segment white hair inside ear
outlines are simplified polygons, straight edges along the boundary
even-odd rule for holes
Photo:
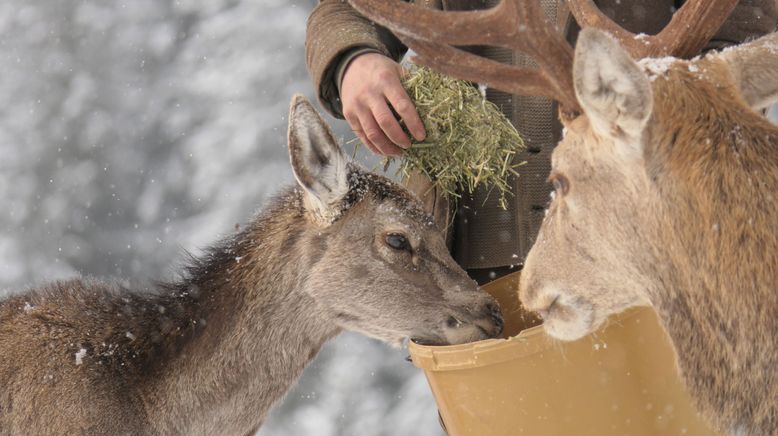
[[[288,143],[291,163],[294,175],[298,183],[305,190],[305,206],[321,223],[328,224],[335,220],[340,212],[341,203],[348,190],[348,161],[336,141],[330,129],[308,100],[300,95],[295,95],[291,102],[289,118]]]
[[[632,147],[632,150],[620,150],[630,154],[642,154],[640,143],[643,131],[652,111],[653,100],[649,79],[640,67],[627,53],[614,38],[603,32],[592,28],[586,28],[581,31],[576,46],[573,72],[576,96],[584,112],[596,133],[601,136],[610,138],[624,147]]]

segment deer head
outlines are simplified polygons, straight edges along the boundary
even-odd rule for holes
[[[304,288],[324,314],[342,328],[357,331],[397,345],[409,337],[419,342],[434,344],[454,344],[494,337],[501,333],[502,321],[496,301],[477,286],[450,256],[441,232],[413,195],[388,179],[365,171],[347,160],[328,127],[306,99],[297,95],[292,101],[289,119],[289,149],[294,175],[303,192],[303,201],[308,227],[301,237],[307,239],[305,259],[311,259],[307,276]]]
[[[778,33],[752,43],[692,61],[648,59],[639,63],[634,61],[612,37],[592,29],[584,29],[576,46],[573,76],[576,96],[585,115],[566,124],[567,134],[553,153],[550,179],[555,193],[536,242],[527,259],[522,279],[520,298],[527,307],[542,314],[546,331],[557,338],[573,340],[597,329],[609,315],[637,305],[649,305],[662,298],[663,288],[685,285],[663,283],[668,274],[661,269],[682,268],[668,275],[696,274],[694,264],[703,265],[704,259],[723,249],[732,258],[738,258],[737,250],[705,245],[727,237],[718,233],[721,225],[729,231],[748,220],[744,215],[739,222],[727,213],[740,206],[726,201],[730,195],[759,198],[760,189],[745,185],[735,186],[743,171],[736,162],[769,161],[768,153],[775,149],[776,130],[752,109],[764,108],[778,98]],[[753,176],[774,187],[775,173],[754,169]],[[771,239],[756,230],[747,237]],[[759,212],[757,208],[747,214],[759,222]],[[721,155],[707,162],[711,153]],[[722,262],[712,268],[725,268]]]

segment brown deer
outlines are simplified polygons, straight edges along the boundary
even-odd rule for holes
[[[703,415],[722,432],[759,435],[778,434],[778,129],[756,111],[778,99],[778,34],[692,61],[647,59],[636,63],[617,41],[599,30],[583,29],[574,52],[543,15],[535,1],[504,0],[492,10],[452,13],[421,10],[405,4],[366,0],[351,0],[357,9],[390,28],[420,54],[423,62],[464,79],[481,80],[505,91],[547,96],[558,100],[566,135],[553,154],[550,179],[555,191],[547,216],[522,272],[520,298],[527,308],[540,312],[549,335],[572,341],[598,328],[609,315],[637,305],[654,306],[676,350],[680,372]],[[629,35],[594,8],[590,0],[568,3],[580,24],[601,27],[616,35],[635,58],[653,55],[691,56],[702,47],[733,8],[736,1],[687,1],[660,35],[649,37]],[[502,45],[534,54],[538,70],[519,69],[478,58],[448,45]]]
[[[297,96],[291,103],[289,133],[290,158],[299,187],[283,192],[244,230],[213,247],[193,263],[179,282],[143,291],[82,279],[51,284],[0,301],[0,434],[203,434],[254,434],[270,408],[283,395],[324,343],[344,329],[358,331],[396,345],[408,337],[427,343],[451,344],[496,337],[503,324],[495,301],[479,289],[449,255],[441,234],[415,197],[396,184],[348,162],[322,119],[305,99]]]
[[[568,134],[553,153],[551,179],[556,192],[537,240],[526,261],[519,295],[525,306],[542,314],[546,331],[559,339],[573,340],[597,329],[609,315],[637,305],[653,305],[673,342],[682,376],[702,412],[719,430],[739,434],[769,435],[778,432],[778,197],[778,129],[755,110],[778,99],[778,34],[696,61],[674,61],[659,75],[646,74],[656,66],[634,63],[612,38],[593,30],[584,32],[577,43],[574,68],[575,90],[586,116],[567,124]]]

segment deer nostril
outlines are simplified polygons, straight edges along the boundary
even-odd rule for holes
[[[501,315],[497,314],[492,314],[491,316],[493,321],[498,329],[501,330],[504,325],[504,321]]]
[[[488,303],[486,307],[488,316],[490,317],[495,326],[496,336],[500,335],[504,326],[504,321],[500,310],[498,305],[492,303]]]
[[[495,321],[499,321],[500,325],[502,322],[502,315],[499,306],[495,304],[489,304],[488,303],[487,308],[488,315],[492,317]]]
[[[544,309],[539,309],[535,311],[540,317],[541,319],[546,320],[548,317],[552,309],[557,304],[560,297],[558,294]]]
[[[491,337],[498,337],[502,334],[504,326],[503,318],[499,317],[495,317],[493,316],[492,318],[495,326],[493,336]]]

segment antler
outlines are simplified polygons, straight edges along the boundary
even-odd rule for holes
[[[515,94],[544,96],[558,101],[563,112],[570,114],[581,112],[573,91],[572,76],[573,50],[563,37],[549,21],[538,2],[523,0],[503,0],[496,6],[490,9],[475,11],[457,11],[447,12],[417,7],[401,1],[373,0],[349,0],[353,7],[368,18],[389,29],[417,53],[417,62],[459,78],[486,84],[491,87]],[[497,46],[523,52],[531,56],[540,68],[525,68],[508,65],[482,58],[453,46],[486,45]]]
[[[475,11],[439,11],[414,6],[403,1],[371,0],[349,0],[352,6],[368,18],[389,29],[418,54],[417,62],[458,78],[486,84],[490,87],[514,94],[543,96],[559,101],[562,114],[572,117],[580,112],[572,81],[573,50],[562,35],[548,19],[536,0],[502,0],[494,8]],[[716,32],[735,7],[738,0],[690,0],[674,14],[670,24],[657,36],[638,36],[625,30],[602,13],[591,0],[568,0],[571,11],[582,27],[590,26],[602,29],[616,37],[634,58],[671,55],[687,58],[696,55]],[[522,52],[532,57],[539,68],[526,68],[503,64],[474,55],[454,46],[488,45],[503,47]]]
[[[639,36],[627,31],[600,11],[592,0],[570,0],[569,7],[580,27],[595,27],[606,31],[618,39],[622,46],[635,58],[666,56],[670,55],[682,58],[689,58],[697,55],[715,34],[737,5],[738,0],[689,0],[678,10],[674,14],[669,24],[658,34],[654,36],[643,35]]]

